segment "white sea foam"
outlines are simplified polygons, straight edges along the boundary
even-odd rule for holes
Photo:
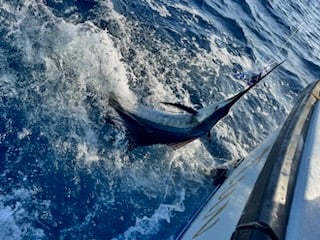
[[[179,3],[175,3],[171,6],[177,9],[179,9],[184,12],[187,12],[193,16],[192,22],[184,18],[186,20],[187,24],[190,23],[188,24],[192,23],[197,22],[197,18],[195,17],[199,17],[204,20],[210,24],[212,24],[212,19],[203,12],[197,8],[195,7],[187,6]]]
[[[41,96],[41,104],[34,106],[33,111],[27,112],[30,122],[38,121],[40,114],[49,115],[54,124],[42,127],[43,134],[48,136],[53,146],[63,146],[64,151],[72,151],[74,146],[66,147],[69,140],[61,140],[59,136],[52,138],[60,126],[59,119],[67,117],[78,125],[70,125],[68,136],[72,138],[78,142],[78,148],[77,159],[84,159],[95,162],[99,157],[96,146],[97,142],[97,136],[91,125],[95,124],[90,121],[86,102],[89,96],[96,99],[96,106],[103,116],[108,108],[108,93],[113,92],[125,99],[134,100],[135,96],[129,89],[126,67],[121,60],[122,56],[108,32],[98,28],[89,21],[82,24],[67,22],[63,19],[55,16],[48,7],[37,1],[30,0],[22,4],[20,8],[15,9],[6,4],[7,8],[19,21],[11,23],[11,31],[7,34],[15,36],[13,44],[23,52],[25,64],[44,63],[45,67],[44,75],[34,75],[34,79],[30,81],[30,94],[34,91]],[[8,96],[18,96],[15,86],[16,77],[9,72],[0,76],[0,89]],[[25,127],[18,135],[19,140],[26,137],[32,133]],[[26,103],[33,97],[27,95],[29,91],[26,91],[25,99]],[[35,47],[35,42],[39,43],[39,48]],[[78,126],[84,134],[79,133]],[[41,18],[44,14],[47,18]]]
[[[11,240],[9,239],[15,240],[22,239],[22,234],[20,228],[16,222],[14,218],[14,211],[13,209],[9,207],[5,207],[0,204],[0,239],[6,239]]]
[[[15,87],[16,81],[16,77],[13,75],[9,73],[2,73],[0,76],[0,91],[3,97],[7,97],[11,98],[17,95],[17,92]]]
[[[120,236],[114,239],[123,239],[127,240],[140,239],[144,236],[151,236],[157,234],[160,228],[161,224],[165,221],[169,224],[173,215],[177,212],[183,212],[185,209],[183,202],[185,198],[185,190],[182,190],[180,194],[180,198],[177,203],[169,204],[160,204],[153,214],[149,217],[145,216],[141,218],[137,218],[135,225],[131,227],[127,230]]]
[[[0,239],[16,240],[28,238],[40,239],[44,239],[45,237],[43,230],[34,226],[34,223],[39,216],[39,208],[47,209],[50,203],[46,201],[40,201],[36,203],[32,198],[35,192],[31,190],[21,188],[19,189],[13,189],[12,193],[5,195],[0,195]],[[38,206],[32,209],[30,205]]]
[[[21,132],[18,133],[18,137],[20,140],[30,135],[32,132],[31,130],[24,128],[23,128]]]
[[[87,145],[85,144],[78,144],[78,153],[76,157],[78,160],[83,158],[84,159],[87,161],[91,162],[94,161],[98,161],[99,159],[99,157],[97,153],[97,149],[89,149]]]
[[[77,101],[84,97],[85,91],[89,84],[95,88],[100,95],[104,94],[107,98],[108,92],[114,91],[133,99],[134,97],[128,87],[126,70],[121,60],[121,54],[115,46],[113,41],[107,32],[98,28],[90,22],[86,22],[83,24],[75,24],[56,17],[45,6],[33,1],[28,1],[20,11],[14,13],[22,19],[13,26],[12,34],[16,35],[16,44],[25,54],[27,63],[34,61],[39,62],[44,61],[46,65],[46,78],[44,84],[60,81],[60,85],[68,84],[65,94],[68,96],[69,101]],[[36,16],[29,15],[28,8],[32,8],[41,15],[43,10],[49,17],[49,22],[38,22]],[[39,51],[33,47],[33,40],[38,37],[42,40]],[[72,70],[75,75],[71,80],[67,77],[68,70]],[[49,24],[54,24],[54,31],[52,28]],[[55,39],[54,45],[51,37]],[[32,34],[39,34],[35,36]]]
[[[165,6],[160,4],[161,3],[157,3],[153,0],[146,0],[146,1],[149,5],[151,9],[159,13],[159,15],[163,17],[167,17],[171,16],[171,14]]]
[[[224,39],[219,39],[216,35],[212,34],[209,36],[211,50],[210,54],[212,54],[212,58],[215,59],[219,60],[223,65],[231,65],[232,63],[236,63],[240,64],[243,68],[244,69],[251,69],[253,66],[252,60],[245,56],[241,56],[230,53],[226,48],[227,47],[222,47],[217,44],[218,41],[224,41]]]

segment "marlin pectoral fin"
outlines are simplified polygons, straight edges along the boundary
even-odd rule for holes
[[[191,107],[189,107],[179,103],[178,103],[162,102],[161,103],[163,104],[173,106],[177,108],[192,114],[195,115],[199,112],[198,111]]]

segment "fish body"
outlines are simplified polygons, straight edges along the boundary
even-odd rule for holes
[[[157,144],[166,144],[176,149],[198,138],[210,133],[210,131],[216,123],[227,115],[231,107],[244,95],[266,76],[283,62],[278,63],[274,63],[263,68],[263,70],[250,81],[250,85],[245,89],[236,95],[225,100],[209,105],[206,107],[196,110],[190,107],[185,106],[179,103],[164,103],[170,105],[171,105],[185,111],[180,113],[174,113],[158,110],[145,106],[126,103],[121,103],[114,94],[110,94],[109,103],[118,113],[122,119],[128,131],[131,142],[136,146],[143,146]]]

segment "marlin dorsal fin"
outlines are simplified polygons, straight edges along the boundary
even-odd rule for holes
[[[179,103],[178,103],[162,102],[161,103],[163,104],[173,106],[177,108],[192,114],[195,115],[199,112],[198,111],[191,107],[189,107]]]

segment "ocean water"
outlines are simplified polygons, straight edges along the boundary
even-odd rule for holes
[[[282,124],[304,86],[320,77],[320,24],[318,0],[301,1],[223,0],[139,0],[135,1],[117,0],[0,0],[0,239],[173,239],[214,187],[212,181],[207,175],[208,170],[225,160],[232,160],[244,157]],[[197,140],[176,151],[164,146],[142,147],[129,151],[126,136],[104,120],[114,111],[107,105],[110,91],[128,101],[136,101],[159,109],[161,101],[176,101],[195,107],[204,106],[231,96],[240,90],[243,84],[231,76],[236,72],[249,69],[269,61],[283,59],[287,61],[231,109],[231,113],[214,127],[211,142],[204,143]]]

